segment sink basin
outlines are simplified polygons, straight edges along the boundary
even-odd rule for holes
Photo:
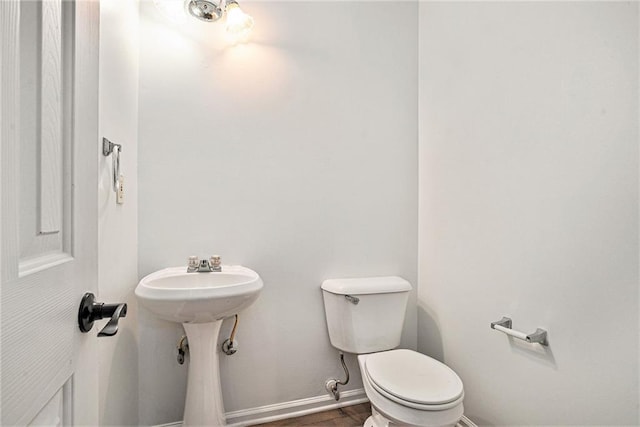
[[[182,323],[208,323],[228,317],[251,305],[257,298],[264,284],[256,272],[242,266],[228,266],[224,265],[221,272],[187,273],[185,267],[174,267],[160,270],[148,275],[141,280],[135,290],[136,295],[141,304],[159,318],[170,321]]]
[[[256,272],[243,266],[223,266],[221,272],[201,272],[187,273],[187,267],[175,267],[163,269],[148,275],[141,280],[135,290],[136,296],[142,305],[157,317],[182,324],[188,339],[189,363],[183,427],[208,426],[222,426],[226,425],[219,371],[219,334],[223,319],[236,314],[253,303],[258,297],[264,283]]]

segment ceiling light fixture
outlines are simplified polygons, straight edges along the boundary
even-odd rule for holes
[[[215,22],[226,17],[226,31],[230,39],[235,42],[246,41],[253,27],[254,23],[253,18],[242,10],[236,0],[222,0],[218,3],[208,0],[186,0],[185,6],[189,14],[200,20],[207,22]]]

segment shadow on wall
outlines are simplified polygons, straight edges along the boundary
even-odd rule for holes
[[[138,368],[137,364],[138,354],[138,342],[133,332],[128,328],[119,327],[115,346],[110,353],[114,356],[108,365],[112,367],[127,367],[127,369],[111,369],[107,382],[106,398],[101,416],[101,424],[107,426],[138,425],[131,422],[138,417],[138,396],[135,392],[138,388]]]
[[[140,355],[138,359],[139,379],[139,425],[158,425],[182,420],[184,409],[184,400],[186,393],[186,384],[188,363],[181,365],[177,363],[176,354],[176,345],[184,333],[183,329],[180,324],[159,319],[142,307],[138,306],[139,343]]]
[[[417,341],[418,345],[418,351],[444,363],[444,352],[442,338],[437,322],[435,314],[419,302],[418,303],[417,313],[418,327],[417,329],[418,333]]]
[[[512,353],[520,354],[522,356],[530,360],[552,368],[558,371],[558,367],[551,347],[551,340],[548,346],[543,346],[539,344],[529,344],[526,342],[512,337],[508,337]]]

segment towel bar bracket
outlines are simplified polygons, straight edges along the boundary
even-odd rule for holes
[[[109,156],[113,151],[116,146],[118,150],[118,151],[122,151],[122,147],[121,144],[117,144],[112,142],[106,138],[103,137],[103,141],[102,150],[104,156]]]

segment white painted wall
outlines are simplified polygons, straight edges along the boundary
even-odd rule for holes
[[[242,3],[256,20],[252,44],[227,47],[220,26],[189,19],[188,24],[169,24],[148,1],[141,7],[139,196],[139,276],[167,266],[183,265],[189,255],[207,256],[219,252],[225,264],[242,264],[258,271],[266,284],[258,303],[241,313],[238,336],[240,351],[232,357],[223,356],[221,369],[225,408],[230,411],[322,395],[326,378],[342,375],[336,350],[329,345],[319,284],[326,278],[398,274],[416,284],[417,227],[417,3],[345,2]],[[141,309],[140,320],[140,424],[156,424],[181,420],[187,367],[175,364],[175,346],[183,328],[154,319]],[[411,298],[403,345],[416,348],[415,296]],[[349,389],[362,387],[356,362],[349,356],[352,378]],[[226,323],[222,333],[228,335],[231,325]]]
[[[465,384],[465,410],[478,424],[499,425],[638,424],[638,383],[638,149],[638,3],[634,2],[429,2],[420,4],[420,229],[419,350],[442,359],[459,373]],[[517,329],[530,332],[539,326],[549,330],[550,347],[545,349],[516,342],[489,328],[490,322],[510,314]]]
[[[138,14],[138,2],[129,0],[102,0],[101,4],[100,25],[100,135],[123,145],[121,169],[125,178],[125,202],[122,206],[115,203],[115,194],[111,187],[111,158],[107,159],[100,154],[99,207],[99,290],[97,297],[104,302],[128,302],[128,316],[120,321],[118,334],[113,337],[99,339],[99,352],[100,426],[138,425],[138,365],[137,306],[133,292],[138,281],[137,264],[137,150],[138,128]],[[102,328],[104,321],[95,325]]]

